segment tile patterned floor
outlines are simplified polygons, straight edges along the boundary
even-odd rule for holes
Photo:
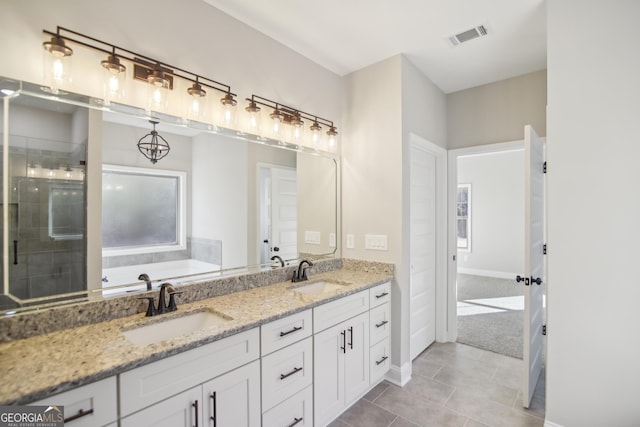
[[[458,343],[435,343],[413,361],[412,380],[402,388],[384,381],[373,389],[333,422],[328,427],[413,427],[417,426],[450,427],[541,427],[544,423],[544,395],[545,385],[543,371],[530,408],[525,410],[521,404],[520,381],[523,361]]]

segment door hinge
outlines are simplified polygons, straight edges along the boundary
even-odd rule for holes
[[[542,327],[542,335],[546,336],[547,334],[547,327],[548,326],[544,325]]]
[[[543,173],[545,173],[546,175],[547,171],[547,163],[546,160],[543,164]]]
[[[547,255],[547,244],[544,244],[543,247],[543,255]]]

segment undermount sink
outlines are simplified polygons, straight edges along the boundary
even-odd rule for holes
[[[289,289],[295,292],[312,295],[317,295],[325,293],[332,293],[339,290],[344,288],[344,286],[349,285],[349,283],[343,282],[320,280],[306,284],[294,286],[290,287]]]
[[[123,332],[123,334],[127,340],[136,345],[147,345],[174,338],[199,330],[222,324],[233,319],[225,315],[212,311],[201,311],[169,319],[131,329]]]

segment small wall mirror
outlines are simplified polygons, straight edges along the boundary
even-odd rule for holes
[[[136,144],[153,130],[148,116],[133,107],[113,106],[108,110],[77,94],[64,94],[55,99],[35,85],[22,83],[22,90],[4,97],[0,110],[9,118],[0,127],[2,134],[2,267],[3,288],[0,294],[0,311],[9,312],[97,295],[116,295],[148,288],[139,275],[147,273],[154,287],[165,279],[180,284],[233,273],[272,268],[310,256],[332,256],[336,251],[338,162],[329,154],[197,123],[186,123],[175,117],[154,115],[155,129],[170,145],[170,153],[154,164],[141,153]],[[102,218],[87,217],[88,204],[100,202],[100,208],[88,210]]]

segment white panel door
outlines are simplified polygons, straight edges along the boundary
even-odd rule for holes
[[[261,416],[260,395],[260,360],[251,363],[231,371],[206,383],[202,386],[203,394],[203,411],[205,423],[198,424],[209,426],[256,427],[260,425]]]
[[[410,177],[410,224],[411,228],[410,247],[411,270],[410,275],[410,354],[412,360],[416,357],[435,340],[436,257],[436,159],[434,155],[426,150],[419,141],[414,141],[411,146]]]
[[[369,313],[365,312],[351,319],[344,323],[346,330],[346,337],[345,370],[344,374],[345,400],[347,406],[362,395],[368,389],[370,384],[369,377],[369,357],[370,353],[369,330]]]
[[[524,362],[523,389],[523,406],[528,408],[542,368],[543,344],[542,340],[543,312],[543,287],[541,283],[544,271],[544,257],[543,253],[544,237],[544,175],[543,171],[544,159],[543,143],[531,126],[527,125],[525,129],[525,274],[524,350],[523,355]]]
[[[271,255],[278,255],[285,260],[297,258],[297,190],[296,169],[271,168],[271,181],[272,185],[271,198],[271,221],[272,251]],[[278,251],[274,251],[277,246]]]
[[[345,408],[345,393],[344,380],[345,370],[346,336],[345,325],[341,323],[314,335],[313,339],[314,343],[314,377],[313,381],[314,393],[314,418],[316,426],[324,426]]]

